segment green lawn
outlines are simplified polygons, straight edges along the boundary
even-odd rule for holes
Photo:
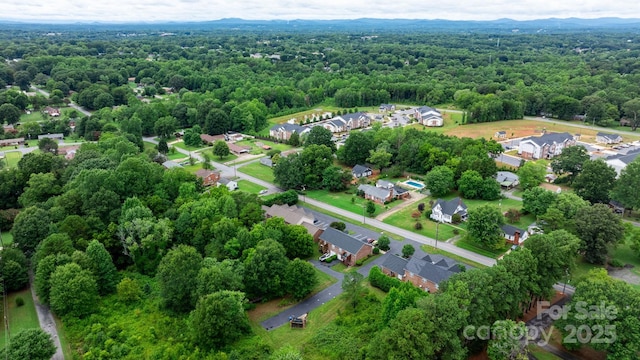
[[[197,163],[193,165],[187,165],[183,167],[185,170],[191,173],[194,173],[201,169],[202,169],[202,163]]]
[[[172,153],[167,154],[167,158],[170,160],[187,159],[188,159],[188,155],[183,154],[177,151],[175,153],[171,154]]]
[[[611,245],[609,248],[609,254],[611,259],[621,261],[624,265],[628,264],[634,266],[630,270],[632,273],[640,277],[640,259],[633,250],[631,250],[630,245],[625,242],[618,244],[614,249]],[[596,265],[587,263],[582,257],[576,261],[577,265],[571,275],[571,283],[573,284],[577,283],[586,278],[590,270],[598,268],[604,268],[604,265]],[[640,290],[640,285],[631,284],[631,286],[639,290]]]
[[[274,183],[273,169],[267,166],[263,165],[258,162],[254,162],[237,168],[237,170],[248,175],[252,176],[267,182]]]
[[[0,161],[4,161],[4,166],[10,168],[15,168],[22,157],[22,153],[18,151],[13,151],[9,152],[5,152],[5,158]]]
[[[349,194],[345,191],[341,192],[331,192],[327,190],[310,190],[305,193],[308,197],[337,207],[359,215],[363,215],[363,211],[366,207],[367,202],[364,198],[354,195],[355,190],[351,190]],[[373,216],[375,216],[402,203],[402,200],[396,200],[385,205],[375,204],[376,210]],[[353,198],[355,201],[351,202]]]
[[[13,238],[12,234],[8,231],[2,231],[1,238],[2,236],[2,244],[5,246],[7,246],[13,243]]]
[[[9,294],[7,299],[8,305],[8,318],[10,334],[13,336],[17,333],[22,330],[34,328],[39,328],[39,324],[31,293],[29,289]],[[0,329],[0,348],[5,348],[5,330],[3,325]],[[17,308],[15,300],[17,297],[21,297],[24,301],[24,305]]]
[[[240,146],[247,146],[251,147],[250,153],[255,155],[264,153],[265,154],[271,150],[266,150],[261,147],[257,146],[256,143],[261,143],[264,145],[271,147],[271,149],[279,150],[283,152],[292,149],[293,147],[289,145],[258,139],[246,139],[235,143]]]
[[[505,253],[510,247],[510,245],[506,245],[501,248],[497,249],[488,249],[467,238],[468,237],[463,237],[455,242],[455,245],[459,247],[476,253],[485,256],[496,259]]]
[[[417,204],[414,206],[410,206],[400,210],[384,219],[383,222],[425,236],[436,239],[436,230],[437,232],[437,241],[443,241],[455,236],[453,226],[446,224],[441,224],[437,227],[437,223],[425,217],[423,213],[418,221],[422,224],[422,230],[416,230],[414,226],[417,221],[411,216],[414,211],[417,211]],[[464,230],[460,233],[463,234]]]
[[[260,185],[251,182],[246,180],[239,180],[238,183],[238,189],[242,191],[250,193],[257,194],[262,190],[266,189],[266,188]]]
[[[532,354],[536,359],[541,360],[555,360],[560,359],[560,358],[553,354],[547,351],[542,348],[532,344],[528,347],[530,354]]]
[[[211,160],[220,163],[225,163],[231,161],[232,161],[238,158],[238,156],[232,153],[222,158],[218,156],[214,155],[212,148],[210,151],[206,150],[202,152],[205,152],[210,156]]]

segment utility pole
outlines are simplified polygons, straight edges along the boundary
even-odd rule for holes
[[[436,222],[436,228],[435,245],[436,250],[438,247],[438,238],[439,226],[440,222],[438,222],[440,221]]]

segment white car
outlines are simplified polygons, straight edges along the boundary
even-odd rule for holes
[[[324,261],[332,255],[329,253],[325,253],[319,257],[319,261]]]
[[[263,195],[267,193],[269,191],[266,189],[261,190],[259,191],[259,195]]]

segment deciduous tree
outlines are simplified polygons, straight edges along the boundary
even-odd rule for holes
[[[204,349],[211,349],[220,348],[233,342],[251,331],[248,319],[243,307],[244,297],[244,293],[225,290],[213,293],[200,298],[195,309],[191,314],[191,329],[195,342]]]
[[[503,246],[505,242],[502,232],[501,227],[504,223],[504,218],[500,211],[496,206],[488,205],[484,205],[477,208],[469,210],[467,225],[468,235],[470,238],[488,248],[493,249]]]
[[[571,182],[573,182],[578,174],[582,171],[582,167],[585,162],[591,158],[583,146],[570,146],[563,149],[560,155],[556,156],[551,163],[551,166],[555,174],[568,174]]]
[[[160,290],[160,294],[166,307],[177,312],[186,312],[191,310],[195,306],[196,300],[197,277],[202,265],[202,258],[195,248],[184,245],[179,245],[167,253],[162,259],[158,267],[157,275],[158,283]]]
[[[435,166],[425,177],[426,187],[430,192],[433,196],[440,197],[445,196],[453,188],[454,184],[454,172],[449,167],[445,166]]]
[[[576,233],[581,240],[581,248],[584,252],[585,260],[590,263],[597,264],[604,264],[608,253],[607,244],[615,244],[623,238],[624,234],[624,228],[621,223],[620,217],[613,213],[607,205],[601,204],[596,204],[589,207],[585,207],[579,210],[575,217]]]
[[[611,194],[611,198],[623,204],[627,208],[640,209],[640,197],[638,194],[638,189],[640,189],[640,158],[636,158],[622,170],[619,178],[616,182]]]
[[[86,252],[91,264],[91,270],[97,281],[99,295],[105,295],[114,292],[117,284],[119,280],[117,271],[110,254],[105,248],[103,244],[96,240],[92,240],[88,245]]]
[[[81,268],[78,264],[72,263],[64,265],[58,266],[51,275],[50,284],[50,301],[51,309],[59,316],[71,315],[77,317],[82,317],[95,311],[95,305],[98,299],[98,293],[96,281],[90,272]]]
[[[518,170],[519,181],[520,187],[524,190],[530,189],[537,186],[545,180],[546,171],[546,167],[542,164],[531,161],[527,161],[523,166],[521,166]]]
[[[582,170],[573,183],[574,189],[579,196],[592,203],[609,203],[609,195],[614,186],[616,175],[617,175],[614,169],[601,159],[593,161],[586,161],[583,165]]]
[[[9,344],[4,349],[0,351],[0,358],[17,359],[42,360],[49,360],[56,353],[56,348],[49,334],[38,328],[32,329],[24,329],[13,335]]]
[[[300,300],[309,295],[318,282],[315,267],[308,262],[296,258],[290,262],[287,266],[285,274],[285,280],[286,292],[292,295],[296,300]]]
[[[221,140],[217,140],[214,144],[213,150],[213,154],[219,157],[219,159],[222,159],[230,154],[230,150],[229,147],[225,141]]]

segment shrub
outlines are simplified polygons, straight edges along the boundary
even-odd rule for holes
[[[361,266],[363,265],[365,260],[366,260],[366,258],[362,258],[356,261],[356,266]]]
[[[521,216],[521,214],[519,210],[514,208],[509,208],[511,209],[508,209],[505,215],[506,218],[509,223],[516,223],[520,220]]]
[[[25,303],[24,299],[21,297],[16,297],[15,302],[17,307],[20,307],[24,305]]]
[[[409,244],[405,244],[402,249],[402,253],[403,257],[407,258],[412,256],[415,252],[415,248],[413,245]]]
[[[372,252],[373,252],[374,255],[376,255],[380,253],[380,248],[376,247],[374,247]]]
[[[452,223],[457,224],[459,224],[462,220],[461,216],[458,214],[454,214],[452,217]]]
[[[332,222],[329,226],[332,228],[336,229],[340,231],[345,231],[346,227],[346,224],[343,222],[339,222],[335,221],[337,222]]]
[[[453,234],[455,235],[459,235],[460,233],[459,229],[455,228],[453,230]]]
[[[387,292],[393,287],[399,287],[402,285],[402,281],[401,281],[396,278],[391,277],[386,275],[382,272],[378,266],[373,266],[370,271],[368,278],[371,285],[380,289],[383,291]]]
[[[417,222],[414,224],[414,228],[417,230],[421,230],[423,227],[421,222]]]
[[[414,211],[413,213],[412,211],[411,217],[417,220],[418,219],[420,218],[421,214],[419,211]]]
[[[330,263],[335,260],[337,259],[337,255],[335,254],[331,256],[326,259],[325,262]]]
[[[388,251],[390,248],[390,239],[386,235],[382,235],[378,240],[378,247],[381,249],[379,250]]]
[[[433,210],[429,209],[424,212],[425,216],[425,218],[429,219],[431,217],[432,211]]]
[[[126,303],[130,303],[138,301],[142,298],[142,290],[137,280],[126,277],[120,281],[120,282],[117,286],[117,290],[118,298],[122,301]]]
[[[617,259],[611,259],[613,260],[609,261],[609,265],[613,267],[620,268],[624,267],[624,263],[621,261]]]
[[[425,204],[423,203],[419,203],[418,206],[418,211],[423,212],[425,209]]]

